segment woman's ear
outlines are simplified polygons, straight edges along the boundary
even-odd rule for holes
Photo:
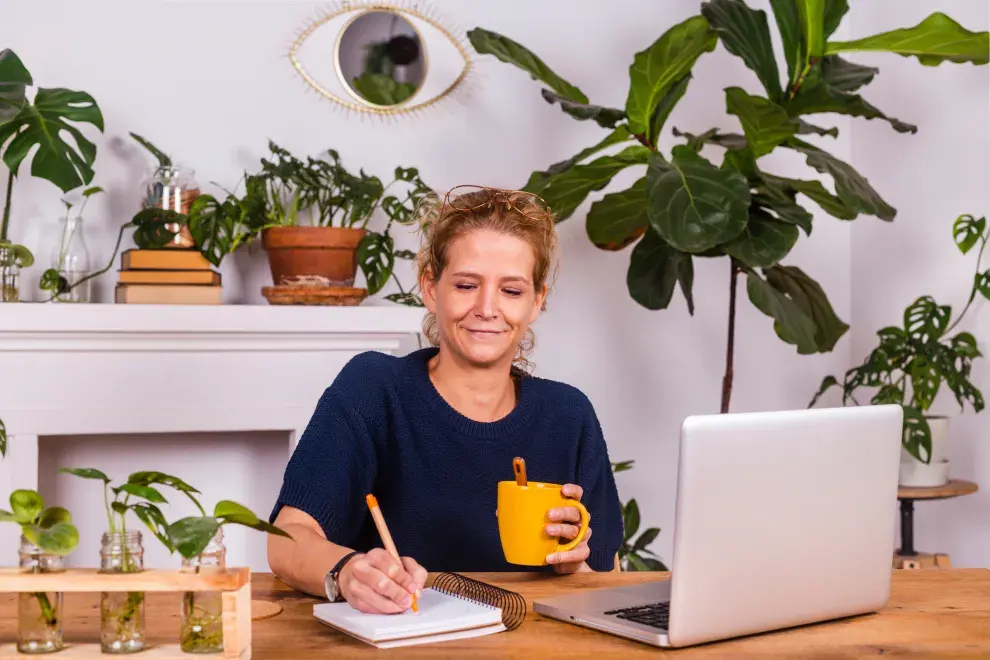
[[[436,284],[431,272],[427,268],[424,272],[420,282],[421,296],[425,306],[430,313],[436,313]]]
[[[547,287],[545,285],[541,290],[537,291],[534,302],[533,308],[529,322],[534,323],[537,319],[541,311],[546,309]]]

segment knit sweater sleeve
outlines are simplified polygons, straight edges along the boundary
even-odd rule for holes
[[[281,489],[270,518],[272,523],[283,506],[291,506],[309,514],[319,523],[329,542],[353,548],[366,517],[365,495],[373,490],[377,468],[377,460],[373,437],[376,415],[353,404],[356,396],[364,408],[381,398],[376,391],[372,396],[368,382],[370,374],[352,360],[323,393],[306,428],[286,466]]]
[[[594,571],[611,571],[614,567],[615,556],[622,544],[623,534],[622,512],[605,440],[598,418],[590,402],[586,402],[579,452],[578,483],[583,489],[582,502],[591,514],[592,537],[589,541],[590,555],[586,562]]]

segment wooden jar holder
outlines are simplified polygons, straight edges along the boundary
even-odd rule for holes
[[[37,592],[171,592],[206,591],[221,592],[222,614],[223,651],[219,653],[188,653],[181,650],[179,644],[151,645],[139,652],[119,655],[102,653],[100,643],[73,643],[67,639],[63,650],[44,654],[23,654],[17,651],[16,643],[0,645],[0,660],[8,658],[47,658],[51,660],[65,660],[126,657],[136,660],[188,660],[216,658],[236,658],[240,660],[249,660],[251,656],[251,594],[250,571],[249,567],[232,567],[221,573],[215,572],[199,574],[161,569],[147,569],[133,573],[101,573],[95,568],[72,568],[50,573],[26,573],[17,568],[0,568],[0,593]]]

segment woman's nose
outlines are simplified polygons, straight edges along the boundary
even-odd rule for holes
[[[491,319],[498,316],[497,293],[492,287],[482,286],[479,291],[475,306],[475,312],[480,318]]]

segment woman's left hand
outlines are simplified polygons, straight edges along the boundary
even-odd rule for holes
[[[588,542],[592,534],[590,524],[581,542],[571,550],[566,552],[554,552],[548,556],[547,561],[557,573],[569,573],[591,571],[586,561],[590,554]],[[552,536],[556,536],[572,541],[578,534],[581,517],[579,510],[575,507],[559,507],[551,509],[548,513],[549,522],[546,526],[547,533]],[[566,497],[580,500],[583,494],[583,490],[580,486],[572,484],[565,484],[562,488],[562,494]]]

